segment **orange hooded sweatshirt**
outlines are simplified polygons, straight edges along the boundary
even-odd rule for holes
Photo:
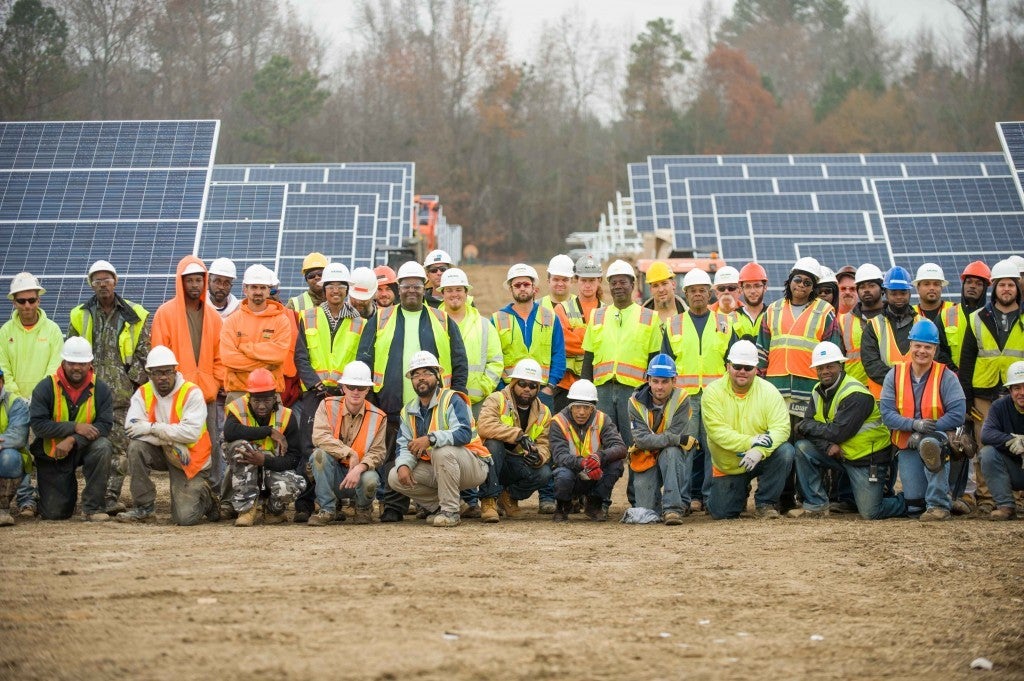
[[[293,319],[289,319],[291,312],[277,301],[268,299],[263,312],[255,312],[250,309],[249,300],[243,300],[238,309],[224,321],[220,337],[221,358],[226,371],[224,386],[226,392],[245,391],[248,374],[256,368],[268,368],[275,378],[277,391],[281,394],[285,389],[284,372],[294,361],[292,355],[294,346]]]
[[[207,403],[216,399],[218,391],[224,380],[225,372],[220,356],[220,337],[223,321],[207,300],[208,276],[203,261],[189,254],[178,262],[176,274],[176,296],[159,307],[153,317],[151,333],[151,346],[164,345],[172,350],[179,363],[178,368],[184,379],[199,386]],[[204,279],[200,301],[204,309],[199,358],[196,362],[187,319],[186,304],[182,273],[190,263],[202,267]]]

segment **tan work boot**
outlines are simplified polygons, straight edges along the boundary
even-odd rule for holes
[[[0,509],[0,527],[5,526],[13,526],[16,522],[6,506],[1,508]]]
[[[10,504],[16,492],[20,479],[16,478],[0,478],[0,526],[11,526],[15,524],[14,518],[9,511]]]
[[[259,505],[254,503],[252,507],[249,510],[239,513],[234,522],[234,526],[239,527],[251,527],[255,525],[262,515]]]
[[[1009,506],[1005,507],[998,507],[989,514],[989,518],[994,521],[1002,521],[1013,520],[1016,516],[1016,510],[1015,506]]]
[[[496,523],[500,521],[497,505],[497,499],[493,497],[480,499],[480,517],[483,523]]]
[[[497,505],[500,510],[507,518],[512,519],[519,517],[521,511],[519,508],[517,500],[511,498],[507,491],[503,490],[497,498]]]
[[[367,525],[373,523],[372,507],[360,508],[362,507],[356,507],[352,522],[356,525]]]

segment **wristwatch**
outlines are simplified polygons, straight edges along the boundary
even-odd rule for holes
[[[436,438],[435,434],[431,432],[432,433],[428,433],[428,439],[429,443],[432,447],[437,445],[436,444]]]

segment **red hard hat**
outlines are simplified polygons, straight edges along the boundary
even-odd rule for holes
[[[961,274],[961,281],[965,280],[967,276],[973,276],[985,280],[986,284],[991,284],[991,270],[983,261],[973,261],[967,265]]]
[[[272,373],[268,370],[264,368],[259,368],[252,371],[249,375],[246,384],[246,390],[250,393],[258,393],[273,392],[277,390],[276,382]]]
[[[756,262],[750,262],[743,266],[739,273],[739,283],[758,281],[767,281],[768,277],[764,268]]]
[[[389,285],[397,283],[397,276],[395,271],[391,268],[385,265],[382,265],[374,268],[374,273],[376,274],[377,278],[378,287],[384,285]]]

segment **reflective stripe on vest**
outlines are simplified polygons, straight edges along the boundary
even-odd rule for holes
[[[663,415],[661,421],[656,427],[654,423],[655,419],[655,410],[650,410],[637,399],[635,395],[630,397],[629,402],[639,413],[645,417],[649,429],[656,434],[661,434],[673,419],[676,412],[688,398],[688,394],[682,390],[676,389],[670,396],[663,410]],[[643,472],[653,467],[657,461],[659,451],[638,449],[635,445],[629,448],[629,464],[631,469],[636,472]],[[692,408],[689,415],[692,416]]]
[[[316,307],[308,290],[297,296],[292,298],[287,301],[286,307],[301,313],[306,310]]]
[[[327,386],[334,387],[340,385],[341,377],[345,366],[356,358],[360,336],[365,322],[361,317],[341,319],[335,335],[331,336],[329,320],[321,306],[307,308],[301,313],[304,330],[304,335],[310,363],[320,380]],[[302,386],[307,390],[313,386]]]
[[[397,326],[397,310],[403,309],[398,306],[390,306],[378,311],[377,327],[375,335],[373,377],[376,392],[381,390],[388,361],[392,351],[392,346]],[[445,387],[450,386],[452,374],[450,340],[447,329],[447,316],[444,312],[430,306],[422,306],[420,315],[427,314],[431,325],[437,351],[437,356],[442,368],[442,382]],[[419,325],[412,332],[419,338]],[[402,346],[398,345],[397,352],[402,353]],[[406,328],[403,333],[409,333],[410,329]]]
[[[490,458],[490,453],[484,445],[478,434],[475,422],[469,409],[470,403],[467,396],[459,392],[448,389],[441,389],[437,403],[433,409],[426,433],[443,430],[451,430],[447,413],[452,400],[457,397],[465,402],[470,422],[472,436],[470,442],[462,446],[481,458]],[[417,429],[417,416],[410,412],[407,405],[404,411],[410,431],[415,438],[421,436]],[[418,457],[424,461],[431,461],[429,450]],[[419,404],[417,399],[414,404]]]
[[[58,423],[71,421],[70,408],[68,404],[68,398],[61,387],[56,374],[50,376],[52,383],[54,398],[54,402],[52,415],[53,421]],[[75,423],[94,423],[96,416],[96,402],[95,391],[96,387],[95,382],[90,386],[84,389],[89,393],[84,404],[78,405],[74,419]],[[59,439],[43,439],[43,452],[52,458],[56,458],[56,447]]]
[[[983,308],[970,314],[970,322],[976,338],[978,350],[972,384],[975,388],[989,388],[1002,385],[1005,381],[1008,369],[1014,362],[1024,360],[1024,317],[1018,317],[1017,323],[1012,327],[1005,345],[1001,350],[998,346],[998,342],[981,319]]]
[[[199,440],[186,445],[190,453],[189,464],[182,466],[186,475],[190,480],[205,467],[212,451],[212,443],[207,430],[205,418],[202,423]],[[170,412],[169,423],[174,424],[180,423],[185,403],[193,390],[198,390],[202,396],[201,388],[185,380],[173,396],[172,407]],[[157,398],[152,382],[148,382],[139,388],[150,423],[157,423],[157,417],[155,413]]]
[[[845,442],[839,443],[846,459],[856,460],[887,448],[890,442],[890,431],[883,425],[877,401],[875,402],[871,413],[855,434]],[[855,394],[871,395],[867,387],[849,375],[844,374],[829,406],[828,415],[824,413],[824,400],[817,389],[811,392],[815,411],[815,420],[825,424],[833,422],[843,400],[850,395]]]
[[[910,349],[905,353],[900,350],[896,340],[896,336],[888,319],[882,313],[869,320],[876,335],[881,359],[889,368],[897,364],[910,361]],[[917,313],[914,323],[926,318]]]
[[[147,310],[140,305],[129,301],[125,301],[133,310],[139,318],[138,322],[129,324],[121,317],[121,328],[118,335],[118,347],[121,360],[123,364],[129,364],[137,346],[149,314]],[[86,314],[85,307],[81,305],[74,308],[70,314],[70,327],[91,344],[95,345],[93,338],[93,314]]]
[[[917,406],[914,395],[912,381],[911,362],[903,362],[894,366],[895,407],[902,416],[911,419],[916,419]],[[943,374],[947,369],[945,365],[937,362],[933,362],[928,379],[924,387],[920,408],[921,418],[937,420],[944,414],[944,406],[941,399],[941,385]],[[893,430],[891,436],[891,441],[901,449],[905,449],[912,434],[911,431],[901,431]]]
[[[547,384],[549,375],[553,342],[553,331],[555,316],[552,310],[538,305],[537,312],[534,318],[530,347],[525,346],[525,338],[519,326],[518,315],[505,311],[495,312],[492,317],[493,323],[498,332],[502,348],[504,368],[502,380],[509,383],[511,371],[520,360],[526,357],[531,357],[541,365],[543,382]]]
[[[668,340],[676,360],[677,375],[676,386],[684,390],[691,395],[698,393],[712,382],[725,374],[725,357],[733,331],[728,316],[718,312],[712,313],[705,324],[703,334],[699,337],[689,311],[670,318],[668,326]]]
[[[469,363],[467,385],[467,392],[474,403],[482,400],[490,391],[485,392],[482,388],[483,381],[475,379],[475,375],[486,377],[488,384],[496,386],[501,378],[500,373],[488,368],[488,357],[489,338],[494,328],[489,321],[478,314],[470,318],[471,313],[467,312],[467,316],[464,320],[476,325],[471,328],[468,324],[465,332],[461,324],[459,325]]]
[[[278,403],[278,407],[271,415],[269,423],[265,425],[258,424],[249,409],[248,394],[229,403],[225,409],[226,413],[233,414],[242,425],[249,427],[269,427],[284,434],[292,415],[292,410]],[[269,452],[274,452],[276,446],[272,437],[268,436],[262,440],[252,443]]]
[[[628,330],[631,340],[619,344],[618,347],[605,347],[601,341],[608,311],[614,311],[613,307],[606,307],[595,310],[593,325],[590,330],[596,337],[598,350],[594,353],[593,368],[593,382],[599,386],[613,379],[623,385],[638,387],[643,384],[648,361],[651,334],[661,334],[660,320],[653,310],[637,306],[640,311],[638,323],[634,328]]]
[[[344,443],[357,453],[358,460],[361,461],[379,432],[386,427],[386,414],[382,411],[368,402],[364,402],[364,414],[357,434],[352,443]],[[328,420],[334,439],[341,441],[341,430],[343,422],[344,396],[340,397],[330,397],[326,398]]]
[[[832,310],[831,306],[820,299],[811,300],[798,317],[793,319],[792,305],[787,300],[782,299],[772,303],[765,310],[766,322],[771,333],[770,345],[768,355],[767,376],[793,376],[816,379],[818,374],[809,366],[813,349],[824,336],[828,313]]]
[[[865,386],[877,401],[881,393],[881,385],[870,380],[863,365],[861,353],[862,340],[864,325],[867,321],[856,316],[851,311],[840,315],[839,319],[841,336],[846,353],[847,360],[844,365],[845,372]]]
[[[507,400],[504,392],[499,392],[499,418],[500,422],[509,427],[520,427],[518,415],[517,411],[513,403]],[[536,441],[549,426],[552,417],[550,411],[547,406],[538,401],[541,411],[540,420],[524,429],[525,434],[529,436],[532,440]],[[522,449],[517,444],[516,451],[522,454]]]
[[[587,457],[601,449],[601,440],[600,435],[605,423],[605,413],[595,409],[595,416],[582,441],[578,437],[576,428],[568,422],[567,417],[560,413],[552,417],[552,423],[557,424],[564,435],[573,456],[581,458]]]

